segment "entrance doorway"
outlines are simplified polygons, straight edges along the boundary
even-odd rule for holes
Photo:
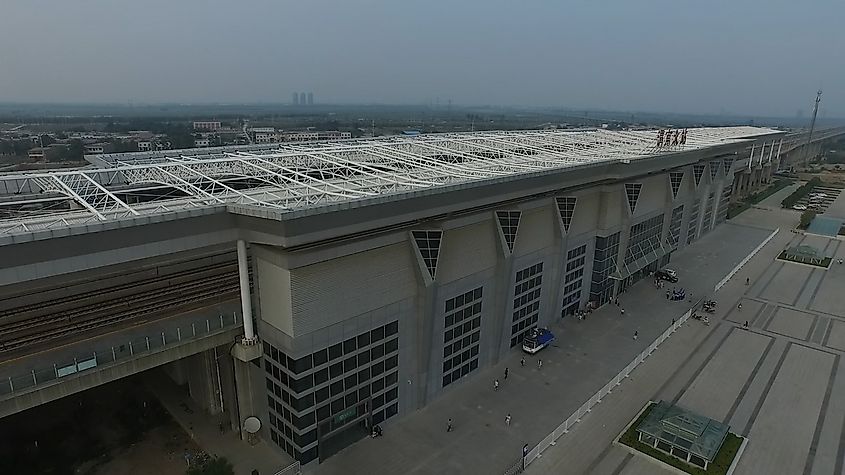
[[[320,463],[343,449],[369,435],[372,425],[372,415],[370,409],[370,402],[368,398],[318,423],[318,451]]]

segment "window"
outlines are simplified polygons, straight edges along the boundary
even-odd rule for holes
[[[444,371],[443,384],[445,386],[460,378],[464,367],[469,368],[472,348],[478,346],[480,332],[483,292],[483,288],[479,287],[446,300],[444,307],[447,313],[444,318],[444,358],[442,366]],[[389,370],[396,367],[398,363],[398,357],[394,356],[386,360],[385,368]],[[392,343],[388,342],[388,347],[392,347]]]

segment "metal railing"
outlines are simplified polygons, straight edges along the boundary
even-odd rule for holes
[[[212,335],[241,325],[241,319],[235,311],[230,315],[221,314],[216,318],[201,320],[181,326],[167,329],[162,332],[129,340],[124,343],[62,359],[52,365],[33,369],[27,373],[0,379],[0,397],[31,390],[38,386],[47,384],[83,372],[116,364],[143,354],[151,353],[179,345],[184,342]]]
[[[718,291],[752,258],[767,244],[778,234],[780,228],[777,228],[762,242],[736,266],[720,281],[715,285],[714,292]]]
[[[274,475],[301,475],[302,471],[301,470],[301,465],[299,461],[296,461],[288,466],[277,471]]]
[[[508,469],[505,473],[507,475],[519,473],[542,454],[548,447],[553,446],[560,437],[565,434],[598,404],[627,378],[635,368],[645,361],[657,348],[661,344],[688,320],[694,310],[701,304],[701,300],[699,300],[637,356],[623,369],[604,386],[600,389],[553,431],[535,446],[529,450],[519,462]]]

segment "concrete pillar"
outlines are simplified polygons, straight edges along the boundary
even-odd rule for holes
[[[240,286],[240,292],[242,308],[244,332],[244,340],[250,342],[255,341],[255,336],[252,317],[252,309],[249,282],[246,243],[242,240],[237,240],[237,247],[238,266]]]
[[[220,356],[220,352],[212,349],[193,355],[185,360],[188,388],[191,398],[201,407],[210,414],[220,414],[224,408],[221,389],[221,380],[222,376],[219,370],[219,362],[214,356]]]

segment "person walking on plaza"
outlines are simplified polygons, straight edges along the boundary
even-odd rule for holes
[[[743,325],[743,328],[747,330],[749,327],[749,322],[746,320]]]
[[[505,422],[506,426],[510,426],[511,416],[509,413],[506,415]]]
[[[525,359],[523,356],[520,361],[521,366],[524,367],[525,365]]]
[[[499,387],[499,381],[500,380],[496,379],[494,381],[494,391],[498,391]]]
[[[625,312],[625,310],[626,309],[622,308],[620,310],[622,316],[624,316]]]
[[[742,307],[742,303],[740,302],[737,307],[738,311],[741,311]]]
[[[506,380],[508,377],[509,371],[510,370],[506,367],[504,371],[504,379]]]
[[[633,336],[633,340],[635,340],[635,342],[638,338],[638,332],[636,329]]]
[[[750,278],[747,277],[746,280],[746,285],[750,285]]]
[[[538,369],[542,369],[543,362],[542,359],[539,359],[538,362]]]
[[[449,418],[447,422],[447,433],[452,431],[453,429],[453,423],[451,418]]]

